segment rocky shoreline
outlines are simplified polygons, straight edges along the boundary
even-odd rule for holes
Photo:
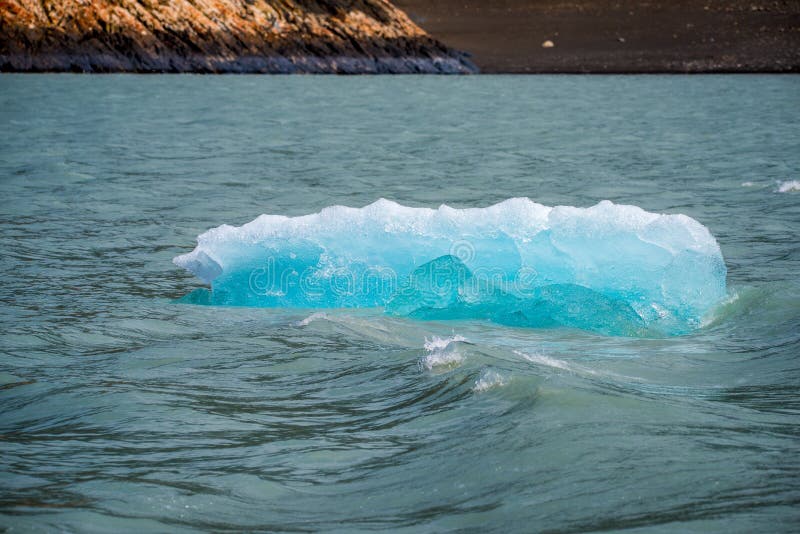
[[[0,72],[264,73],[397,74],[540,73],[702,73],[725,72],[800,72],[800,3],[796,0],[545,0],[482,0],[476,3],[459,0],[181,0],[0,0]]]
[[[122,0],[44,1],[20,0],[0,0],[0,70],[8,72],[137,72],[257,73],[406,74],[423,73],[446,74],[468,74],[478,71],[466,55],[450,48],[428,35],[397,8],[383,0],[188,0],[171,2]]]

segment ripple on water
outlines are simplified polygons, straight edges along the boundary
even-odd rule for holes
[[[793,532],[800,523],[800,368],[800,301],[796,175],[800,166],[797,76],[374,78],[3,75],[0,84],[0,173],[0,448],[0,530],[129,531],[493,531],[497,532],[639,530]],[[427,321],[390,317],[369,309],[287,310],[175,305],[172,301],[202,285],[170,264],[201,231],[224,221],[239,225],[264,212],[297,216],[333,205],[368,205],[381,196],[414,207],[476,207],[525,196],[547,205],[592,206],[604,198],[662,213],[685,213],[709,228],[723,249],[732,297],[691,334],[672,338],[618,338],[569,329],[503,327],[488,321]]]

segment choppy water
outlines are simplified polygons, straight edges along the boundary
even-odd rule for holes
[[[792,531],[800,523],[800,193],[785,183],[800,179],[800,76],[388,78],[4,75],[0,77],[0,351],[0,526],[13,530],[126,531],[240,530],[551,531],[621,530]],[[336,203],[359,206],[383,197],[418,206],[484,206],[516,195],[547,204],[591,205],[604,198],[650,210],[688,214],[709,227],[721,244],[734,297],[702,331],[668,340],[607,337],[577,331],[510,328],[483,322],[429,322],[398,319],[367,311],[297,311],[189,306],[171,302],[201,284],[169,261],[192,248],[197,234],[220,223],[243,224],[261,213],[304,214]]]

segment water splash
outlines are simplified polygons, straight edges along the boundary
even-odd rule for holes
[[[482,372],[480,377],[477,379],[473,388],[473,392],[480,393],[496,388],[502,387],[508,384],[509,379],[493,369],[487,369]]]
[[[313,322],[317,320],[323,320],[328,318],[328,315],[324,312],[316,312],[303,319],[294,324],[295,326],[302,327],[307,326]]]
[[[424,369],[430,371],[437,369],[440,370],[447,370],[458,366],[464,361],[464,357],[459,350],[457,343],[468,341],[460,335],[455,335],[445,338],[434,336],[429,340],[425,338],[424,349],[429,353],[421,359],[420,365]]]
[[[777,192],[782,193],[796,192],[800,191],[800,180],[792,180],[790,181],[786,181],[781,183],[778,187]]]

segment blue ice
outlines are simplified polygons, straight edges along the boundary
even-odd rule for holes
[[[201,234],[193,251],[173,260],[211,286],[210,290],[194,292],[183,299],[187,302],[232,306],[324,308],[382,307],[387,314],[425,319],[480,319],[521,327],[572,327],[613,335],[683,334],[700,326],[705,315],[726,296],[726,269],[718,243],[706,227],[686,215],[649,213],[638,207],[603,201],[593,207],[545,206],[524,198],[513,198],[486,208],[455,209],[442,204],[438,209],[406,207],[383,198],[363,208],[331,206],[318,213],[299,217],[264,215],[240,227],[224,225]]]

